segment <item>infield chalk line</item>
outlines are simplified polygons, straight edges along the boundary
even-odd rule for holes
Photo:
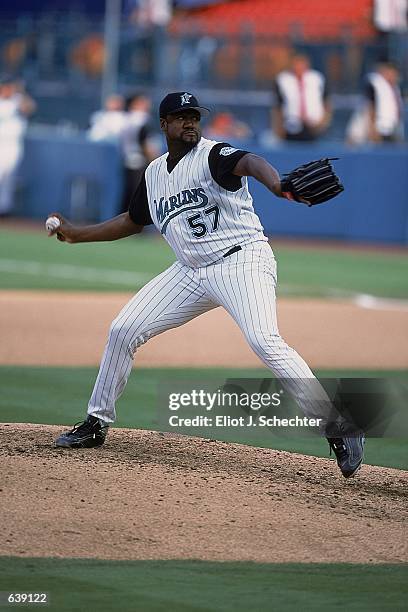
[[[0,258],[0,272],[5,272],[71,280],[77,280],[91,282],[102,282],[133,287],[142,285],[152,279],[154,275],[144,273],[119,270],[102,270],[97,268],[78,266],[67,264],[48,264],[40,262]],[[358,293],[333,288],[329,288],[326,293],[322,293],[321,298],[338,299],[346,299],[361,308],[383,310],[408,310],[408,300],[379,297],[368,294]],[[291,285],[279,284],[278,288],[281,295],[295,295],[299,296],[299,292],[305,291],[307,293],[308,287],[304,285]]]
[[[104,282],[114,284],[134,286],[143,284],[150,280],[153,276],[145,273],[134,272],[119,270],[103,270],[96,268],[87,267],[64,264],[48,264],[40,262],[22,260],[4,259],[0,259],[0,272],[5,272],[38,276],[95,282]]]
[[[356,294],[352,299],[353,303],[358,306],[362,308],[368,309],[385,310],[408,310],[408,300],[387,298],[382,298],[374,296],[367,294]]]

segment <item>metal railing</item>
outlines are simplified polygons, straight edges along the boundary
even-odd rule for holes
[[[364,76],[377,60],[385,55],[397,62],[400,68],[404,85],[408,86],[408,37],[403,35],[389,38],[386,42],[373,40],[363,45],[353,38],[350,30],[334,41],[308,41],[303,38],[301,30],[298,26],[287,37],[255,36],[248,28],[237,34],[228,36],[223,34],[209,35],[198,30],[183,34],[171,34],[161,28],[142,30],[122,20],[120,28],[116,81],[120,92],[125,94],[140,88],[146,89],[157,102],[164,90],[193,89],[202,93],[204,102],[215,95],[220,106],[247,109],[247,119],[252,123],[256,121],[268,122],[267,114],[273,101],[272,86],[274,76],[285,64],[293,47],[308,54],[314,66],[326,75],[331,93],[335,95],[335,106],[341,114],[355,105],[355,95],[361,91]],[[102,17],[91,19],[79,13],[51,13],[38,17],[22,15],[15,19],[0,20],[0,73],[15,74],[25,80],[27,88],[38,101],[37,120],[53,123],[66,119],[82,128],[86,127],[88,115],[99,106],[103,84],[102,76],[105,63],[104,22]]]
[[[309,54],[315,67],[327,75],[332,91],[346,93],[356,92],[364,74],[377,59],[386,56],[398,63],[405,81],[408,77],[408,36],[396,35],[385,41],[367,41],[364,45],[354,39],[351,31],[344,31],[339,39],[333,41],[311,42],[304,39],[298,24],[287,37],[256,36],[247,28],[237,35],[209,35],[197,30],[184,34],[169,34],[161,28],[145,31],[123,21],[120,28],[118,67],[119,82],[135,85],[170,85],[176,82],[184,85],[206,87],[266,89],[292,47]],[[102,18],[92,20],[80,13],[52,13],[39,17],[24,15],[12,20],[0,20],[0,71],[20,74],[28,81],[56,79],[72,81],[89,80],[100,83],[104,58],[104,23]]]

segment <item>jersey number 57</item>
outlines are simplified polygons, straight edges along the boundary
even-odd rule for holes
[[[199,238],[202,237],[208,233],[209,230],[211,233],[217,230],[219,222],[219,207],[215,205],[208,208],[201,212],[195,214],[187,218],[187,222],[192,229],[192,233],[194,236]],[[207,218],[207,224],[205,221],[204,214]],[[211,225],[210,229],[207,228],[210,223]]]

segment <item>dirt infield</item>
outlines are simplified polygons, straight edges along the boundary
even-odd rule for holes
[[[118,429],[110,431],[107,443],[100,449],[69,451],[53,448],[53,440],[61,428],[41,425],[12,424],[1,426],[0,436],[2,515],[0,525],[0,555],[110,558],[115,559],[162,559],[249,560],[261,562],[408,562],[405,501],[408,490],[408,472],[366,465],[353,480],[344,481],[333,462],[324,459],[155,432]]]
[[[5,291],[0,291],[0,364],[59,366],[75,366],[98,365],[105,343],[110,323],[129,298],[130,294],[79,293],[40,291]],[[408,368],[408,310],[407,306],[365,309],[345,300],[299,299],[278,299],[278,317],[281,333],[285,340],[299,352],[312,367],[331,368],[391,369]],[[258,367],[262,364],[248,346],[239,328],[223,309],[218,308],[181,327],[154,338],[138,352],[137,365],[152,367],[197,367],[201,366]]]
[[[333,461],[283,452],[146,431],[112,429],[103,448],[69,452],[52,447],[60,427],[25,424],[0,425],[0,491],[2,498],[0,518],[0,555],[150,559],[248,560],[262,562],[338,562],[389,563],[408,562],[406,523],[406,498],[408,491],[408,472],[365,465],[353,481],[344,481]],[[110,322],[129,298],[129,294],[0,291],[0,365],[98,365]],[[408,367],[408,309],[364,309],[345,301],[281,299],[278,307],[281,334],[313,367],[336,368],[404,368]],[[222,309],[217,309],[178,329],[153,339],[139,351],[138,366],[198,366],[259,367],[260,362],[247,346],[238,327]]]

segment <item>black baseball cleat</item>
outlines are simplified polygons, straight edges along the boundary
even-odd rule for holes
[[[363,434],[361,434],[355,437],[327,438],[331,449],[333,450],[336,456],[338,465],[344,477],[349,478],[355,475],[360,468],[363,462],[365,438]]]
[[[62,433],[55,442],[55,447],[72,448],[88,448],[97,447],[103,445],[108,431],[109,425],[101,426],[99,419],[89,414],[85,421],[81,422],[75,424],[72,430]]]

